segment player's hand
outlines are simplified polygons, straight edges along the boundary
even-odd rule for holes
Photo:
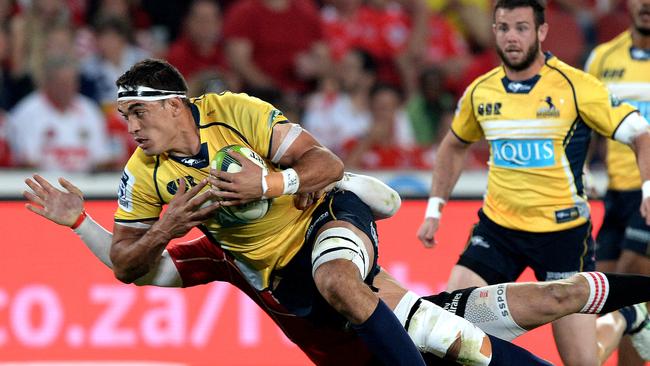
[[[332,189],[333,185],[331,185],[327,188],[316,192],[306,193],[298,193],[294,195],[294,203],[295,207],[301,210],[305,210],[319,200],[321,197]]]
[[[242,168],[238,173],[230,173],[214,169],[210,169],[210,174],[207,181],[216,189],[215,193],[218,198],[223,200],[222,205],[227,206],[238,205],[258,200],[262,197],[262,176],[263,172],[262,168],[245,157],[235,153],[235,154],[228,153],[228,155],[239,162]]]
[[[430,248],[434,246],[437,242],[435,239],[435,235],[438,230],[439,226],[439,219],[433,218],[426,218],[420,227],[417,234],[418,238],[426,248]]]
[[[641,213],[641,214],[645,219],[646,225],[650,225],[650,197],[643,199],[640,209]]]
[[[24,206],[29,210],[43,217],[60,225],[67,226],[72,226],[76,221],[83,210],[83,194],[78,188],[64,178],[59,178],[58,182],[65,190],[65,192],[55,187],[45,179],[36,173],[32,178],[26,178],[25,183],[32,191],[24,191],[23,195],[29,202]]]
[[[188,233],[192,228],[198,226],[208,219],[212,218],[215,212],[220,206],[220,202],[214,199],[215,197],[214,190],[209,189],[201,193],[208,183],[207,179],[203,180],[189,190],[186,189],[186,183],[184,179],[180,179],[178,183],[178,190],[170,202],[165,212],[159,221],[159,227],[167,233],[173,238],[181,237]]]

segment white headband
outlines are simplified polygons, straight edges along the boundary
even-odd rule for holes
[[[180,98],[186,98],[186,92],[182,91],[172,91],[156,89],[144,86],[138,86],[134,88],[119,87],[118,92],[117,101],[128,101],[133,100],[154,101],[179,97]]]

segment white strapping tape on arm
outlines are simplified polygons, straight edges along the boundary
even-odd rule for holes
[[[648,181],[644,181],[642,185],[642,199],[644,200],[649,197],[650,197],[650,180],[646,180]]]
[[[298,174],[293,168],[289,168],[282,171],[284,188],[283,186],[283,195],[289,195],[297,193],[299,188],[300,180]]]
[[[112,233],[106,230],[95,221],[94,221],[90,215],[87,215],[83,222],[75,229],[73,230],[97,258],[103,263],[110,268],[114,268],[110,259],[110,250],[112,242]]]
[[[295,124],[291,124],[291,127],[275,153],[271,160],[276,165],[284,155],[289,148],[298,137],[302,131],[302,129],[299,125]]]
[[[633,143],[636,137],[650,130],[650,126],[647,120],[637,112],[635,112],[628,115],[620,124],[613,137],[617,141],[630,145]]]
[[[434,218],[439,219],[441,216],[441,208],[446,202],[445,200],[439,197],[430,197],[428,201],[428,204],[425,213],[425,218]]]

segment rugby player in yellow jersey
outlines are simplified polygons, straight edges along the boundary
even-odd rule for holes
[[[500,0],[495,3],[493,27],[497,50],[503,65],[478,78],[470,85],[461,99],[450,131],[438,150],[427,212],[417,235],[427,248],[434,245],[442,208],[461,172],[466,153],[471,143],[486,138],[491,146],[487,189],[478,222],[474,227],[466,248],[450,275],[448,289],[513,281],[529,266],[533,269],[538,280],[546,281],[567,278],[579,271],[593,270],[595,265],[593,240],[591,234],[590,212],[582,181],[582,172],[591,130],[630,145],[635,151],[643,180],[650,179],[650,136],[647,123],[633,106],[612,99],[604,85],[590,75],[567,65],[548,53],[541,52],[541,44],[549,31],[544,19],[544,7],[536,0]],[[599,365],[595,316],[572,315],[554,322],[553,330],[560,355],[566,365]],[[641,204],[641,213],[649,220],[650,199],[645,198]]]
[[[642,181],[636,162],[634,151],[627,145],[608,139],[606,163],[609,181],[605,199],[605,214],[603,223],[596,238],[596,257],[598,270],[631,273],[650,274],[650,227],[645,222],[638,209],[642,198]],[[627,6],[633,23],[630,28],[612,40],[596,47],[591,54],[585,66],[585,70],[605,83],[613,95],[635,106],[646,119],[650,119],[650,0],[627,0]],[[650,333],[650,324],[646,324],[646,329],[631,329],[633,343],[645,360],[650,361],[650,344],[640,343],[644,332]],[[619,354],[619,365],[643,365],[643,361],[637,357],[627,343],[623,341]],[[621,314],[626,317],[626,310],[622,309]],[[650,191],[650,185],[643,189]],[[603,322],[599,318],[599,328]]]
[[[259,291],[271,290],[276,301],[292,314],[313,322],[339,325],[356,333],[378,360],[387,365],[424,365],[419,349],[469,365],[547,365],[545,361],[516,346],[485,333],[476,326],[411,293],[391,279],[383,281],[378,293],[374,281],[382,275],[377,260],[377,237],[372,212],[355,193],[336,189],[302,210],[296,207],[293,196],[313,194],[340,179],[343,174],[341,161],[298,125],[291,123],[273,106],[257,98],[235,93],[210,94],[188,99],[186,82],[174,67],[161,60],[145,60],[136,64],[117,80],[118,92],[117,104],[138,146],[124,169],[118,193],[118,202],[109,260],[117,278],[127,283],[152,273],[171,239],[183,236],[194,226],[199,226],[209,239],[230,256],[250,288]],[[230,154],[243,166],[237,174],[210,169],[209,163],[219,149],[232,144],[243,145],[255,151],[266,161],[268,172],[247,159]],[[226,215],[218,208],[261,199],[273,199],[268,214],[257,220],[243,222]],[[495,289],[485,295],[497,298]]]

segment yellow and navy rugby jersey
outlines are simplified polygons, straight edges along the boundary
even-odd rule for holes
[[[136,222],[158,218],[163,205],[170,202],[177,190],[179,179],[184,179],[189,186],[195,185],[209,174],[209,164],[218,150],[227,145],[236,144],[249,147],[265,159],[268,167],[273,169],[269,158],[273,125],[289,122],[282,114],[270,104],[244,94],[225,93],[221,94],[208,94],[191,100],[193,115],[200,132],[201,150],[196,156],[180,158],[164,154],[147,157],[139,147],[127,163],[122,176],[118,194],[118,208],[115,215],[115,222]],[[313,207],[304,211],[295,208],[292,196],[285,195],[274,199],[268,213],[261,219],[245,224],[233,222],[224,215],[220,215],[204,224],[209,233],[227,250],[233,254],[248,273],[250,281],[259,289],[267,287],[271,270],[285,266],[301,247]]]
[[[586,70],[605,83],[615,97],[620,98],[635,106],[644,117],[650,120],[650,50],[637,49],[633,47],[631,33],[627,30],[612,40],[597,47],[591,54],[587,63]],[[606,162],[609,180],[608,188],[615,190],[627,190],[640,189],[642,183],[633,150],[628,146],[619,142],[610,140],[607,145],[608,151]]]
[[[582,171],[592,128],[603,136],[611,137],[620,123],[634,109],[631,105],[611,103],[607,88],[591,75],[571,67],[547,53],[547,60],[537,76],[525,81],[512,81],[508,79],[503,68],[499,67],[476,79],[468,88],[460,100],[452,125],[452,131],[460,139],[467,142],[476,142],[484,136],[490,144],[488,187],[485,196],[483,210],[490,219],[507,228],[533,232],[551,232],[575,227],[586,222],[589,216],[589,205],[583,192]]]

